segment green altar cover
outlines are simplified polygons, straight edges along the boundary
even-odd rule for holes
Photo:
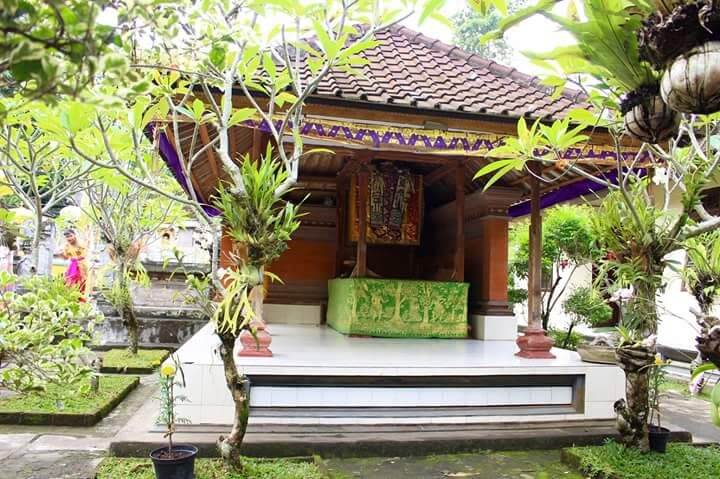
[[[329,301],[327,313],[327,323],[340,333],[381,337],[447,338],[467,338],[467,302],[469,285],[465,283],[385,279],[355,278],[329,280]]]

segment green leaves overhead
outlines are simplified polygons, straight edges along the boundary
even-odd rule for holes
[[[89,127],[93,119],[91,115],[92,107],[86,104],[75,101],[72,101],[65,104],[65,108],[61,109],[60,116],[61,123],[70,133],[74,134]]]
[[[609,89],[618,96],[643,86],[656,84],[658,76],[648,64],[640,61],[636,33],[641,24],[642,14],[648,6],[626,0],[583,0],[583,12],[586,19],[580,19],[576,9],[570,9],[563,15],[556,13],[554,8],[558,3],[554,0],[540,0],[536,4],[521,10],[503,19],[498,30],[486,35],[486,40],[500,37],[509,29],[519,25],[533,15],[539,14],[554,22],[576,39],[576,45],[564,46],[542,53],[525,53],[537,63],[547,66],[554,65],[566,75],[587,74],[591,76],[599,83],[596,87]]]
[[[572,121],[581,117],[585,120],[594,119],[594,117],[585,115],[578,115],[574,118],[569,117],[562,120],[558,120],[547,126],[537,119],[529,129],[526,121],[523,117],[518,120],[516,137],[506,137],[503,144],[491,150],[488,156],[501,159],[493,161],[482,168],[475,175],[474,180],[492,174],[494,175],[486,182],[484,187],[485,191],[512,170],[522,170],[528,161],[553,161],[567,149],[576,147],[590,138],[582,132],[589,126],[584,122],[577,124]]]
[[[508,9],[506,0],[469,0],[470,6],[481,14],[485,15],[489,14],[492,9],[495,9],[503,15],[507,15],[507,9]]]
[[[257,113],[254,108],[242,108],[234,111],[231,116],[229,123],[230,126],[238,125],[254,117]]]

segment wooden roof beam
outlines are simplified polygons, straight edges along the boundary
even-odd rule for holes
[[[424,176],[423,182],[425,187],[428,187],[440,180],[441,180],[461,166],[458,164],[452,164],[447,166],[437,168],[428,174]]]
[[[215,156],[215,152],[214,147],[206,149],[206,156],[211,170],[213,174],[216,178],[220,178],[219,168],[217,160]],[[199,131],[201,140],[204,146],[210,143],[209,133],[206,124],[201,124]]]

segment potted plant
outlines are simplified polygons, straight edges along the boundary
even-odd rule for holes
[[[654,363],[650,365],[648,396],[649,413],[648,422],[649,446],[651,450],[665,454],[670,433],[669,429],[662,427],[661,423],[660,402],[661,392],[660,388],[665,379],[665,368],[671,361],[662,359],[660,353],[656,354]],[[655,419],[655,424],[652,420]]]
[[[165,436],[168,441],[168,445],[152,450],[150,456],[153,462],[156,479],[195,479],[194,464],[198,451],[196,447],[191,445],[173,444],[173,438],[177,423],[188,423],[188,420],[176,416],[176,405],[186,399],[175,393],[175,386],[185,387],[184,375],[174,355],[164,363],[159,372],[160,394],[160,412],[157,423],[166,426]],[[178,380],[178,371],[180,379]]]
[[[720,10],[713,0],[690,1],[670,1],[656,6],[657,10],[649,15],[637,33],[641,57],[651,63],[659,70],[665,69],[661,82],[661,93],[665,102],[674,110],[687,113],[706,114],[720,110]]]

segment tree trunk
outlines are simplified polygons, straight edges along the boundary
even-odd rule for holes
[[[119,264],[118,273],[119,289],[121,292],[121,298],[122,304],[114,305],[121,316],[122,323],[126,328],[128,334],[129,350],[131,354],[136,355],[138,351],[139,339],[139,325],[136,313],[134,309],[133,301],[127,274],[126,262],[122,259]]]
[[[39,213],[36,217],[34,221],[34,232],[31,245],[31,271],[35,274],[39,274],[39,266],[40,246],[41,240],[42,242],[43,228],[42,213]]]
[[[615,408],[618,415],[617,421],[622,443],[629,447],[634,447],[645,451],[649,450],[648,437],[648,427],[649,405],[648,401],[649,391],[649,372],[655,356],[655,348],[639,343],[633,344],[623,344],[617,349],[616,354],[618,363],[625,372],[626,380],[626,401],[621,400],[616,403]]]
[[[128,348],[131,354],[135,355],[138,353],[139,339],[139,323],[132,302],[131,302],[123,307],[122,317],[123,323],[126,327],[128,334],[129,347]]]
[[[565,336],[563,340],[562,347],[563,349],[566,348],[571,338],[572,333],[575,326],[575,321],[572,321],[569,326]]]
[[[624,370],[626,378],[626,404],[616,405],[621,442],[627,446],[638,448],[644,451],[649,450],[648,435],[648,428],[649,406],[648,400],[649,390],[649,376],[656,352],[655,340],[652,336],[656,334],[657,326],[656,289],[652,284],[642,283],[636,285],[634,296],[628,306],[628,313],[625,318],[629,327],[640,334],[640,337],[644,338],[642,342],[629,342],[621,343],[616,352],[617,364]],[[647,273],[650,278],[652,273]]]
[[[246,377],[240,375],[235,364],[234,347],[237,336],[227,332],[218,334],[221,340],[222,345],[219,351],[223,362],[226,384],[231,394],[234,404],[233,428],[227,437],[220,436],[217,443],[221,456],[230,467],[238,471],[242,470],[241,446],[245,435],[248,423],[250,391],[249,382]]]
[[[706,315],[698,320],[700,327],[700,335],[696,338],[697,344],[697,348],[703,360],[711,361],[714,365],[720,369],[720,321],[717,317]]]

